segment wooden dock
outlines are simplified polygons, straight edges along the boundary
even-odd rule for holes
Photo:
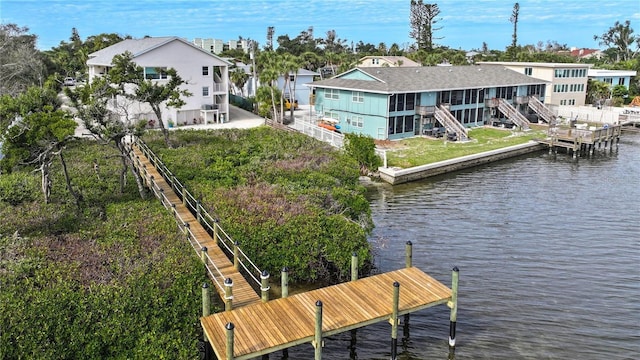
[[[605,127],[593,129],[567,129],[549,128],[549,136],[545,139],[536,140],[538,143],[547,145],[550,152],[555,152],[558,148],[562,148],[572,152],[575,159],[580,153],[585,153],[589,155],[593,155],[596,149],[602,147],[612,149],[615,143],[619,142],[619,138],[622,131],[622,125],[608,125]]]
[[[440,304],[448,303],[451,308],[452,290],[415,267],[402,269],[266,302],[250,305],[200,318],[204,332],[218,359],[248,359],[300,344],[314,341],[315,335],[317,300],[322,301],[322,336],[328,336],[382,321],[388,321],[392,319],[394,304],[394,281],[399,283],[399,298],[397,315],[402,315]],[[228,324],[233,324],[233,337],[231,358],[228,353]]]
[[[197,255],[203,257],[210,276],[221,299],[225,299],[225,280],[231,279],[233,286],[233,306],[238,307],[260,302],[260,297],[218,244],[186,205],[184,201],[176,193],[173,188],[165,179],[139,146],[133,145],[132,149],[135,166],[147,185],[162,202],[164,206],[174,214],[178,223],[188,235],[189,240]],[[206,247],[206,257],[201,256],[201,249]]]

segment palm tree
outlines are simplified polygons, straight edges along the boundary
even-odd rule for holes
[[[286,53],[281,55],[279,60],[281,63],[281,70],[283,70],[282,74],[284,78],[283,86],[281,103],[283,119],[284,122],[284,95],[288,89],[290,104],[290,114],[292,120],[293,116],[295,97],[295,85],[296,83],[294,79],[293,92],[291,86],[290,75],[293,74],[295,79],[297,76],[298,70],[300,66],[300,62],[299,58],[290,54]]]
[[[249,76],[244,70],[237,67],[235,67],[231,70],[230,74],[230,78],[235,87],[234,88],[234,94],[238,96],[236,89],[236,88],[240,90],[242,96],[242,90],[244,86],[249,78]]]
[[[276,94],[275,93],[274,83],[277,79],[280,74],[279,67],[279,62],[276,57],[278,57],[276,53],[272,51],[265,51],[260,53],[260,59],[259,63],[261,67],[261,70],[259,74],[259,79],[261,84],[265,84],[270,87],[271,99],[273,111],[273,117],[276,122],[279,117],[275,101]]]

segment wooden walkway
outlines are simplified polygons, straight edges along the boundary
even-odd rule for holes
[[[260,298],[248,282],[238,270],[212,237],[198,221],[146,156],[137,146],[133,145],[134,164],[149,188],[155,187],[154,194],[162,193],[164,198],[159,198],[167,208],[173,211],[172,207],[175,206],[175,215],[179,225],[188,224],[190,231],[193,236],[189,236],[189,240],[196,251],[206,247],[208,256],[207,262],[208,268],[217,268],[220,272],[209,271],[209,275],[216,284],[215,289],[223,300],[225,296],[223,286],[225,279],[231,278],[233,282],[233,307],[239,307],[260,302]]]
[[[415,267],[411,267],[361,279],[266,302],[247,306],[201,318],[201,322],[204,332],[218,359],[227,359],[227,335],[226,325],[231,322],[234,326],[233,359],[247,359],[314,340],[316,303],[319,299],[323,303],[322,324],[322,336],[328,336],[382,321],[390,320],[392,316],[393,302],[393,283],[397,281],[400,285],[399,307],[398,316],[450,301],[452,297],[452,290]]]

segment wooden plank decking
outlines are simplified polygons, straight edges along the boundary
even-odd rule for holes
[[[203,329],[218,359],[226,359],[226,324],[230,322],[234,324],[234,359],[247,359],[314,340],[316,300],[323,301],[323,337],[328,336],[382,321],[389,320],[392,314],[393,300],[393,282],[400,282],[399,315],[412,312],[436,305],[446,303],[451,299],[452,291],[444,285],[417,268],[411,267],[303,293],[288,297],[251,305],[201,318]]]
[[[238,307],[260,302],[261,299],[241,273],[234,268],[233,264],[219,246],[200,223],[198,222],[196,218],[182,202],[182,201],[150,161],[138,147],[134,145],[133,150],[134,156],[140,161],[134,161],[135,166],[144,166],[144,169],[137,169],[147,184],[151,184],[151,177],[153,176],[154,181],[163,192],[170,203],[175,205],[175,210],[183,221],[188,224],[191,231],[195,238],[189,240],[195,242],[194,247],[199,250],[203,247],[207,247],[207,252],[211,260],[222,274],[209,273],[210,277],[215,277],[214,282],[223,285],[225,277],[233,279],[233,306]],[[224,298],[224,290],[219,286],[214,286],[221,298]]]

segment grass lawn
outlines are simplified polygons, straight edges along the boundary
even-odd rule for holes
[[[439,139],[416,137],[398,141],[378,143],[378,148],[387,149],[387,164],[391,167],[407,168],[487,151],[525,143],[536,138],[544,138],[546,134],[546,127],[531,125],[531,131],[525,132],[515,132],[509,129],[504,129],[485,127],[469,129],[470,142],[452,142]]]

